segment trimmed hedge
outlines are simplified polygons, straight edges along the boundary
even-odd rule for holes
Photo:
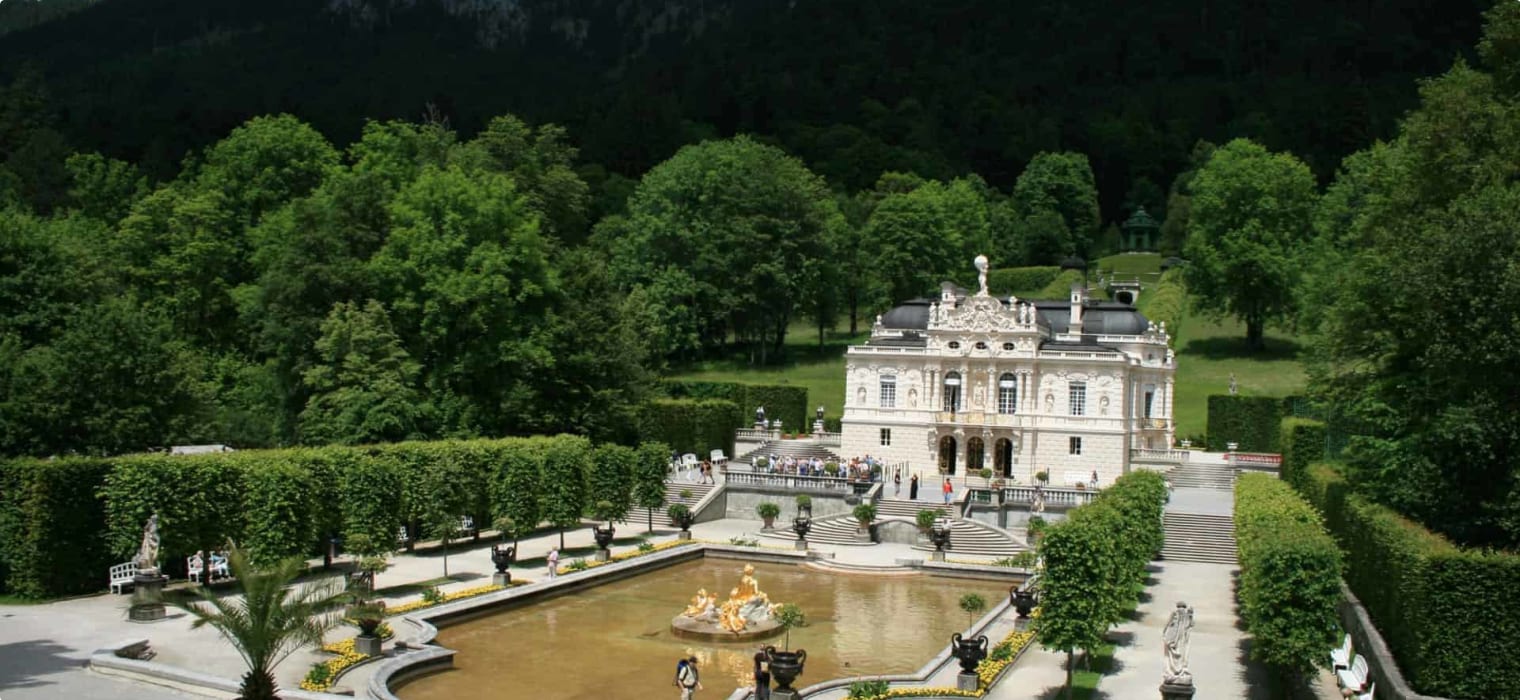
[[[1180,268],[1169,270],[1162,275],[1157,285],[1142,294],[1138,309],[1150,321],[1159,324],[1164,322],[1171,342],[1175,346],[1176,340],[1180,335],[1182,325],[1186,317],[1187,307],[1186,289]]]
[[[1421,693],[1456,698],[1520,698],[1520,657],[1512,653],[1520,643],[1520,555],[1466,550],[1387,508],[1351,492],[1340,464],[1316,463],[1304,470],[1300,489],[1321,512],[1347,555],[1346,582],[1367,610],[1391,648],[1407,680]]]
[[[1066,270],[1055,277],[1046,285],[1034,294],[1033,298],[1041,300],[1067,300],[1070,296],[1071,285],[1083,282],[1084,276],[1080,270]]]
[[[748,427],[752,424],[755,407],[765,406],[767,418],[773,420],[780,419],[788,432],[810,432],[814,415],[809,405],[806,387],[786,385],[771,385],[702,381],[666,380],[662,383],[671,399],[717,399],[731,401],[741,410],[729,430]]]
[[[1311,464],[1323,459],[1326,439],[1326,429],[1324,423],[1316,420],[1289,417],[1282,420],[1280,430],[1279,446],[1282,456],[1280,472],[1281,478],[1304,493],[1304,474]]]
[[[338,446],[198,455],[135,455],[111,458],[19,459],[0,463],[0,590],[33,599],[103,590],[108,567],[128,560],[138,549],[144,522],[153,513],[160,515],[161,567],[170,575],[183,576],[186,557],[196,551],[221,548],[229,538],[244,544],[259,560],[318,554],[328,537],[365,535],[378,550],[390,551],[409,505],[418,517],[472,515],[479,526],[488,527],[496,510],[508,510],[502,491],[491,484],[544,483],[538,474],[507,478],[502,472],[515,465],[537,471],[544,468],[540,454],[570,451],[582,470],[591,468],[591,453],[581,436],[559,436],[398,444],[363,447]],[[576,515],[585,508],[586,491],[583,483],[568,489]],[[551,497],[535,492],[527,516],[549,511]]]
[[[641,424],[642,432],[650,439],[668,444],[675,452],[694,453],[704,458],[710,450],[720,448],[730,455],[733,450],[734,430],[742,414],[738,404],[727,400],[655,399],[646,403]]]
[[[1252,658],[1296,673],[1306,673],[1326,664],[1326,652],[1339,642],[1337,604],[1340,597],[1341,553],[1322,526],[1319,514],[1284,482],[1265,474],[1242,474],[1236,483],[1234,516],[1241,568],[1239,591],[1242,618],[1253,637]]]
[[[1023,293],[1041,289],[1051,284],[1061,271],[1058,266],[1031,266],[1025,267],[994,269],[988,272],[988,287],[991,294],[998,296]],[[976,284],[974,277],[970,284]]]
[[[1277,452],[1279,448],[1280,423],[1283,413],[1284,399],[1277,397],[1270,397],[1231,395],[1209,395],[1208,400],[1208,443],[1216,449],[1224,449],[1227,443],[1233,441],[1238,443],[1238,450],[1245,452]]]

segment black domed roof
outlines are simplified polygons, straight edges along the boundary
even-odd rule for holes
[[[883,327],[889,329],[926,330],[928,325],[930,301],[926,299],[914,299],[892,309],[881,316],[881,323]]]

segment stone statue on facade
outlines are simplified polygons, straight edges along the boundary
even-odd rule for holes
[[[979,255],[974,259],[974,264],[978,272],[978,279],[979,287],[978,296],[988,296],[988,272],[989,262],[987,257],[983,255]]]
[[[156,574],[158,570],[157,564],[160,548],[160,537],[158,531],[158,516],[154,512],[145,524],[139,551],[134,560],[142,574]]]
[[[755,412],[755,422],[758,427],[763,427],[766,425],[765,410],[763,406],[758,406]]]
[[[1162,682],[1173,685],[1192,685],[1192,678],[1188,665],[1188,658],[1190,639],[1190,631],[1194,624],[1194,610],[1184,602],[1179,601],[1173,610],[1163,633],[1163,646],[1165,666]]]

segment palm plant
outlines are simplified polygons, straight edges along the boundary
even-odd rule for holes
[[[323,634],[339,623],[338,611],[348,599],[335,578],[299,586],[292,585],[303,572],[306,564],[298,558],[292,558],[267,569],[255,568],[244,552],[234,545],[228,556],[229,567],[241,590],[241,595],[218,597],[203,587],[194,590],[194,597],[171,601],[194,618],[192,629],[210,625],[231,642],[248,665],[249,671],[243,678],[239,693],[241,700],[276,700],[278,691],[271,671],[287,657],[304,646],[321,644]]]

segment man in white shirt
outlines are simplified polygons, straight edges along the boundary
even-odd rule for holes
[[[702,689],[697,668],[698,662],[696,657],[692,656],[686,660],[685,665],[679,667],[677,672],[676,683],[681,689],[681,700],[692,700],[696,690]]]

